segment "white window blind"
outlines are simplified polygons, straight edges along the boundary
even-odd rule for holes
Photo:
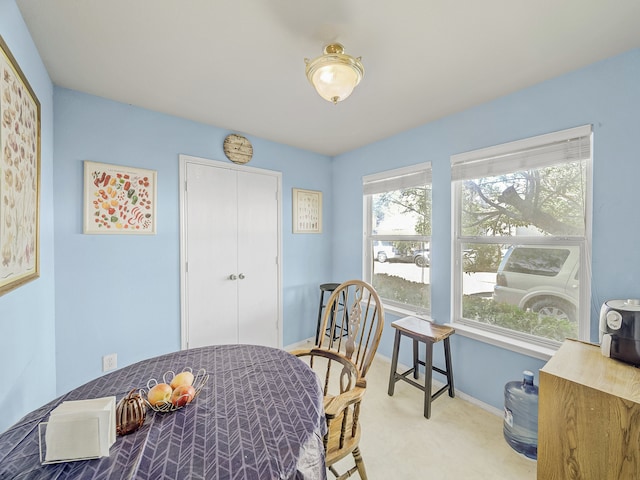
[[[423,186],[431,183],[431,162],[426,162],[421,164],[370,175],[363,177],[363,195],[370,195],[408,188]]]
[[[524,141],[514,142],[451,156],[451,169],[452,181],[495,176],[521,170],[536,169],[562,163],[589,159],[591,155],[591,125],[579,127],[530,138]]]

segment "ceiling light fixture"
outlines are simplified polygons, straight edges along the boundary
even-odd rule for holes
[[[364,74],[364,68],[361,61],[361,57],[355,58],[344,53],[344,47],[338,43],[326,45],[323,55],[312,60],[305,58],[306,68],[306,76],[321,97],[335,104],[346,99],[360,82]]]

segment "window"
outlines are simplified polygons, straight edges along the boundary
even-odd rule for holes
[[[364,205],[364,219],[363,276],[365,280],[373,285],[388,309],[406,313],[424,314],[430,312],[430,261],[431,219],[431,167],[429,162],[418,165],[367,176],[363,178]]]
[[[454,322],[501,336],[507,342],[518,340],[545,348],[556,348],[567,336],[589,340],[590,265],[591,126],[585,126],[453,156],[451,160],[452,174],[454,240],[453,277],[454,281],[453,304]]]

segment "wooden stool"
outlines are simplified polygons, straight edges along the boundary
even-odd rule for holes
[[[388,391],[388,395],[393,396],[395,384],[400,379],[420,389],[425,392],[424,409],[424,416],[429,420],[431,413],[431,402],[447,390],[451,398],[455,397],[453,374],[451,360],[449,337],[456,332],[453,328],[412,317],[406,317],[391,323],[392,327],[396,329]],[[397,368],[400,342],[402,334],[413,340],[413,367],[401,374],[397,373]],[[433,344],[443,340],[446,370],[433,366]],[[445,375],[448,383],[432,395],[432,371]],[[425,366],[425,382],[424,386],[406,376],[412,372],[415,379],[419,376],[419,365]],[[418,342],[424,342],[426,347],[426,356],[425,361],[418,360]]]
[[[318,313],[316,333],[315,341],[315,345],[318,345],[320,337],[320,330],[322,323],[322,318],[323,310],[325,307],[325,300],[324,296],[326,291],[330,296],[334,290],[341,285],[338,283],[326,283],[320,285],[320,299]],[[335,331],[340,329],[342,325],[333,325],[333,330],[332,341],[340,337],[335,337]],[[327,328],[326,334],[331,335],[331,323]],[[346,325],[345,328],[348,333],[348,325]],[[344,306],[344,302],[339,305]],[[331,315],[335,315],[335,310]]]

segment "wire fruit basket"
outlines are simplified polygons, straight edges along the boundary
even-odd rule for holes
[[[192,402],[196,399],[209,379],[209,375],[204,368],[200,368],[195,374],[191,367],[186,367],[180,372],[176,373],[172,371],[165,372],[162,377],[161,382],[154,378],[149,379],[147,383],[147,389],[140,389],[139,391],[147,406],[154,411],[163,413],[172,412],[180,409]],[[193,394],[189,400],[187,393],[177,396],[172,395],[176,389],[171,388],[171,382],[177,375],[184,372],[189,372],[193,374],[193,381],[191,385],[193,388]],[[148,400],[148,395],[152,388],[160,384],[166,384],[173,391],[169,400],[152,403]]]

